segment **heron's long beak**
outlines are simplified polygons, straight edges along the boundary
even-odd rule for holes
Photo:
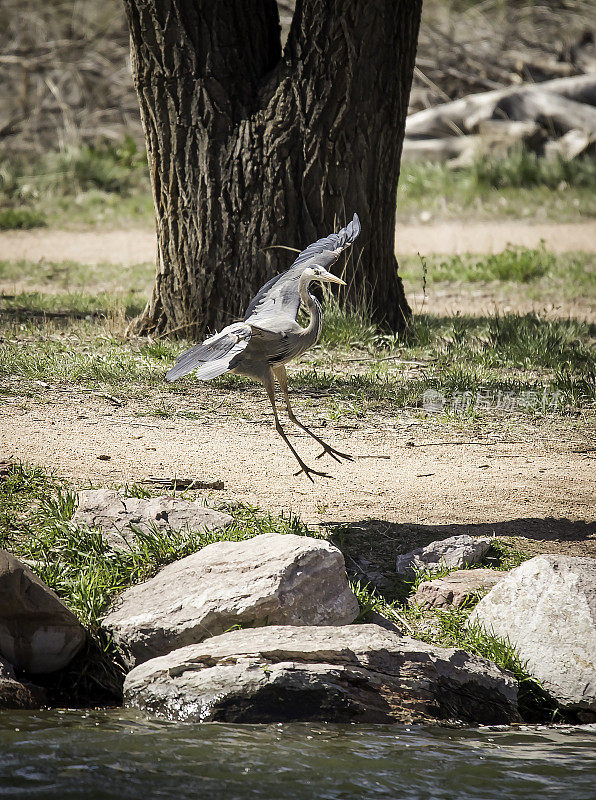
[[[325,275],[320,278],[325,282],[329,282],[334,283],[345,286],[347,282],[329,272]]]

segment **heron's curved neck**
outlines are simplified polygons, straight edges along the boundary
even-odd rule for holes
[[[299,292],[301,301],[304,307],[308,310],[310,317],[310,323],[304,331],[305,336],[312,337],[313,341],[317,341],[320,335],[322,327],[322,309],[320,304],[317,300],[309,291],[310,277],[302,275],[299,284]]]

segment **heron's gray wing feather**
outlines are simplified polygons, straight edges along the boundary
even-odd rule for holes
[[[243,354],[248,344],[248,340],[240,340],[223,356],[205,363],[198,367],[195,373],[196,377],[201,380],[209,380],[223,374],[228,371],[234,368],[240,359],[239,357]]]
[[[340,251],[352,244],[362,229],[358,216],[354,214],[353,220],[338,232],[325,237],[310,245],[301,252],[289,270],[269,280],[259,291],[248,306],[244,318],[244,322],[251,322],[263,316],[270,316],[278,312],[290,315],[295,320],[297,316],[300,304],[298,285],[302,273],[306,267],[315,264],[326,268],[335,262]]]
[[[232,362],[246,348],[251,336],[251,327],[242,323],[237,323],[226,328],[214,336],[195,346],[179,356],[174,366],[166,375],[166,379],[171,382],[197,369],[197,377],[206,380],[221,374],[234,366]]]

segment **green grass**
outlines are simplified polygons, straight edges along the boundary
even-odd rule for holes
[[[467,624],[470,608],[463,610],[453,610],[433,615],[433,626],[428,628],[425,635],[417,634],[430,644],[459,648],[475,655],[489,660],[513,674],[519,684],[518,697],[519,710],[523,718],[527,721],[551,721],[556,713],[556,704],[546,693],[538,680],[532,677],[528,672],[526,663],[522,661],[514,645],[506,638],[497,637],[478,624]]]
[[[557,262],[556,256],[543,249],[531,249],[523,247],[514,247],[510,245],[503,252],[483,257],[469,255],[465,256],[451,256],[441,261],[426,257],[427,265],[426,277],[429,283],[461,281],[469,282],[488,281],[502,281],[527,283],[552,272]],[[407,271],[408,277],[412,277],[412,271]]]
[[[0,208],[0,230],[25,229],[30,229],[45,226],[47,222],[45,214],[39,211],[26,207],[16,207],[12,208]]]
[[[377,343],[379,332],[366,313],[357,309],[347,313],[339,305],[335,299],[326,306],[325,310],[321,340],[321,345],[326,348],[367,347]]]
[[[580,294],[587,296],[596,296],[596,257],[592,253],[578,252],[557,254],[547,251],[544,247],[530,248],[509,245],[502,253],[484,256],[470,254],[445,257],[434,255],[423,256],[423,262],[417,257],[407,257],[400,260],[400,273],[406,284],[406,292],[419,291],[423,284],[433,284],[490,282],[497,284],[522,284],[523,292],[530,297],[540,299],[541,295],[548,301],[566,298],[575,298]]]
[[[555,412],[586,407],[594,403],[596,368],[593,344],[595,333],[594,326],[582,321],[543,318],[535,314],[496,314],[489,317],[438,317],[427,315],[415,319],[404,341],[392,342],[397,347],[385,349],[383,336],[369,344],[371,358],[367,372],[349,375],[324,371],[315,366],[294,375],[293,385],[333,390],[337,398],[352,401],[358,408],[364,401],[370,408],[416,406],[427,389],[433,389],[448,395],[470,393],[474,397],[488,393],[504,407],[515,399],[517,410],[545,410],[543,396],[558,393]],[[401,368],[381,359],[397,351],[406,359],[419,359],[428,365],[414,377]]]
[[[0,158],[0,205],[6,206],[0,214],[0,227],[9,228],[31,227],[43,224],[66,226],[77,224],[112,223],[120,225],[128,220],[150,225],[153,215],[153,206],[145,152],[138,149],[131,137],[127,137],[117,144],[106,142],[95,145],[84,145],[46,154],[39,158]]]
[[[472,164],[455,169],[444,163],[411,162],[402,164],[398,192],[398,218],[402,220],[418,216],[422,212],[438,218],[521,218],[530,217],[563,221],[596,216],[596,160],[586,157],[567,162],[561,159],[546,160],[524,150],[516,150],[506,157],[482,157]]]
[[[47,154],[45,161],[46,173],[39,178],[41,185],[55,192],[66,194],[96,189],[109,193],[118,193],[126,196],[135,188],[146,186],[145,176],[148,170],[145,152],[138,149],[133,139],[128,137],[118,144],[108,143],[67,148],[63,151]]]
[[[592,408],[595,398],[594,326],[581,320],[553,318],[535,314],[494,314],[483,317],[458,315],[450,317],[427,314],[415,317],[406,333],[398,336],[377,329],[364,309],[346,310],[333,298],[326,303],[322,341],[291,369],[291,389],[308,404],[313,391],[325,395],[316,401],[317,411],[334,421],[380,412],[393,413],[404,408],[420,411],[426,390],[440,392],[446,399],[443,418],[479,415],[483,402],[500,413],[565,413]],[[232,398],[251,384],[245,379],[229,375],[205,385],[196,383],[192,375],[169,386],[163,376],[178,354],[193,343],[188,341],[125,339],[128,321],[142,309],[154,277],[151,264],[140,264],[125,270],[116,265],[87,266],[71,262],[0,262],[0,280],[6,293],[0,299],[0,377],[12,384],[1,391],[31,393],[30,381],[61,382],[108,391],[122,398],[143,397],[158,390],[162,395],[153,412],[165,416],[194,410],[175,409],[177,398],[191,386],[203,393],[226,390]],[[508,248],[504,253],[484,258],[428,259],[428,280],[476,276],[500,276],[499,286],[507,280],[517,286],[566,279],[588,297],[592,292],[593,273],[589,255],[556,256],[541,249]],[[419,361],[420,369],[412,370],[399,363],[400,359]],[[410,263],[405,266],[410,279],[422,265]]]
[[[10,286],[11,282],[51,294],[73,292],[95,296],[99,291],[109,295],[119,296],[126,292],[147,296],[153,284],[155,275],[155,265],[146,262],[124,267],[120,264],[103,263],[92,265],[71,261],[60,261],[0,260],[0,281]]]
[[[538,367],[553,368],[571,365],[572,369],[583,372],[594,369],[594,354],[591,340],[596,331],[589,323],[576,320],[544,319],[535,314],[517,315],[502,315],[496,314],[487,321],[487,346],[494,354],[494,359],[487,358],[487,363],[495,364],[495,360],[505,359],[506,363],[526,369],[534,369]]]
[[[491,403],[507,411],[557,413],[592,407],[595,397],[594,328],[588,322],[544,318],[534,314],[479,317],[443,317],[427,315],[416,319],[404,338],[388,337],[359,316],[341,315],[336,310],[330,338],[325,334],[320,346],[311,353],[308,361],[291,372],[292,390],[308,399],[310,389],[328,394],[319,405],[335,417],[363,415],[370,411],[394,412],[402,408],[420,408],[425,390],[433,389],[451,398],[465,394],[474,398],[472,411],[480,406],[476,399],[491,395]],[[169,386],[163,378],[169,366],[190,341],[129,341],[123,337],[127,314],[135,313],[142,305],[133,294],[112,302],[110,295],[33,295],[5,299],[0,314],[6,321],[0,328],[4,340],[0,353],[0,378],[55,381],[113,391],[121,397],[141,396],[154,389],[176,396],[197,384],[192,375]],[[231,395],[249,384],[248,380],[229,374],[204,386],[204,391],[227,389]],[[399,365],[399,358],[419,360],[423,367],[413,373]],[[352,369],[350,358],[358,354],[364,362],[357,372]],[[58,315],[48,320],[43,314]]]
[[[566,187],[596,189],[596,160],[588,156],[573,159],[568,161],[559,156],[549,159],[541,157],[521,147],[504,159],[486,155],[478,159],[469,167],[469,171],[479,188],[492,189],[545,187],[552,190],[564,191]]]
[[[145,305],[145,300],[135,292],[130,292],[120,295],[103,292],[92,294],[84,292],[67,292],[60,294],[47,294],[39,292],[21,292],[15,295],[4,295],[0,301],[3,311],[15,318],[22,318],[26,319],[32,316],[62,316],[68,318],[78,318],[88,316],[106,316],[121,314],[129,318],[133,317],[141,312]]]
[[[145,153],[128,136],[119,143],[108,142],[69,148],[33,159],[0,158],[0,205],[4,207],[4,224],[0,213],[0,227],[28,227],[45,223],[62,227],[84,224],[120,224],[127,222],[152,225],[154,211]],[[560,159],[544,160],[522,149],[505,158],[485,157],[468,166],[455,170],[444,164],[406,163],[402,165],[398,194],[398,218],[417,217],[423,212],[439,217],[522,218],[526,217],[551,218],[560,221],[596,216],[596,161],[586,158],[566,162]]]
[[[491,542],[490,548],[478,566],[488,568],[500,571],[509,571],[519,566],[531,557],[526,553],[507,540],[495,538]]]

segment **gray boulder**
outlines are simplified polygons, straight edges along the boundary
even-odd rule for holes
[[[129,666],[133,666],[181,647],[221,633],[234,626],[253,626],[270,624],[299,625],[349,624],[358,616],[358,601],[348,585],[343,557],[340,551],[328,542],[307,537],[271,533],[239,542],[216,542],[196,553],[166,567],[150,580],[126,591],[118,600],[116,608],[104,618],[103,625],[120,647]]]
[[[457,608],[465,604],[468,599],[478,591],[490,589],[500,581],[508,573],[487,569],[475,569],[471,570],[457,570],[443,577],[424,582],[419,585],[415,594],[410,598],[409,603],[423,609],[452,607]]]
[[[114,547],[124,547],[135,536],[130,526],[134,525],[145,531],[150,531],[154,526],[160,529],[173,530],[189,529],[203,531],[226,527],[233,522],[233,518],[227,514],[207,508],[201,502],[166,496],[151,498],[137,498],[123,497],[112,489],[82,490],[78,494],[78,507],[72,520],[89,526],[100,527],[107,542]]]
[[[44,691],[39,687],[23,683],[17,680],[12,665],[0,657],[0,709],[33,709],[41,707],[44,703],[46,699]]]
[[[537,678],[561,706],[579,711],[587,721],[596,717],[596,559],[554,555],[543,555],[532,558],[513,570],[482,599],[470,617],[470,623],[477,622],[500,637],[507,637],[516,647],[522,660],[527,662],[527,670]]]
[[[173,652],[140,665],[126,676],[124,688],[125,704],[156,716],[177,720],[258,723],[308,721],[382,723],[421,721],[432,719],[461,720],[470,723],[505,723],[518,720],[516,679],[490,662],[457,649],[436,647],[386,631],[377,625],[351,625],[339,627],[292,627],[276,626],[257,629],[237,630]]]
[[[16,667],[30,673],[46,673],[60,669],[68,664],[85,643],[86,631],[77,619],[52,590],[48,587],[27,567],[6,551],[0,550],[0,655]]]
[[[475,564],[481,560],[490,548],[491,538],[477,538],[467,535],[460,535],[433,542],[427,546],[419,548],[397,557],[396,572],[402,576],[410,575],[417,569],[425,568],[434,569],[439,569],[443,567],[458,568]]]

